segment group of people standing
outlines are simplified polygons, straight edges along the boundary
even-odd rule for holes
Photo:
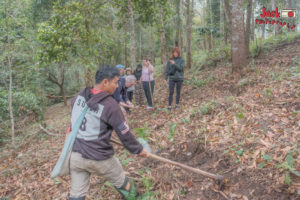
[[[114,97],[120,105],[124,107],[128,112],[133,106],[132,102],[134,95],[136,106],[144,106],[144,96],[146,97],[148,105],[146,109],[151,109],[153,105],[153,101],[154,83],[155,85],[154,78],[154,68],[150,61],[146,57],[143,61],[143,65],[139,64],[133,72],[131,68],[125,68],[123,65],[119,64],[116,67],[119,69],[120,73],[119,85],[118,89],[114,92]]]
[[[122,106],[129,112],[129,109],[134,107],[132,103],[134,97],[135,102],[137,106],[144,106],[144,97],[146,97],[147,103],[147,109],[151,109],[153,106],[153,98],[155,82],[154,77],[154,67],[149,59],[145,58],[143,61],[143,65],[139,63],[133,73],[131,68],[125,68],[123,65],[119,64],[116,66],[120,71],[121,76],[119,82],[119,88],[115,92],[114,97],[117,101]],[[179,108],[181,90],[184,78],[184,66],[185,64],[183,59],[179,48],[175,47],[172,51],[172,54],[167,64],[164,75],[165,82],[169,87],[168,110],[171,111],[174,91],[176,87],[176,101],[175,108]],[[121,97],[119,98],[120,93]]]
[[[92,87],[87,87],[80,92],[72,100],[71,124],[68,133],[73,130],[78,119],[86,106],[88,107],[81,125],[77,133],[72,149],[70,160],[71,190],[69,200],[85,200],[88,193],[91,174],[95,174],[103,177],[110,182],[123,197],[125,200],[133,200],[144,199],[134,186],[134,182],[126,175],[118,158],[114,157],[114,151],[113,147],[110,143],[113,129],[122,143],[129,152],[144,157],[150,156],[147,151],[142,145],[133,135],[126,119],[126,113],[130,108],[134,108],[132,101],[134,96],[137,105],[143,105],[143,97],[146,96],[148,105],[147,108],[151,109],[153,105],[153,95],[155,82],[153,76],[154,72],[154,68],[149,59],[144,59],[143,65],[139,64],[133,73],[120,64],[115,67],[108,66],[104,66],[98,69],[95,76],[95,85]],[[180,93],[184,77],[184,61],[181,57],[179,48],[175,47],[172,51],[172,55],[167,64],[164,75],[165,81],[169,86],[169,105],[168,109],[171,110],[172,100],[175,86],[176,88],[176,103],[175,108],[179,107],[180,97]]]

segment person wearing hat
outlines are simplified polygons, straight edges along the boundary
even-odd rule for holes
[[[135,89],[135,86],[134,85],[128,88],[127,89],[127,95],[130,102],[132,102],[133,98],[133,93]],[[128,67],[127,69],[126,67],[125,74],[126,74],[125,77],[126,81],[128,79],[133,79],[132,78],[133,75],[131,75],[132,73],[132,69]],[[132,80],[128,80],[130,81]]]
[[[130,87],[135,84],[135,81],[129,82],[126,83],[126,79],[122,76],[120,76],[119,79],[118,83],[118,87],[113,94],[113,97],[121,107],[122,110],[125,116],[126,116],[126,112],[124,108],[134,108],[134,106],[129,100],[127,94],[127,88]],[[120,74],[123,74],[124,72],[124,66],[120,64],[119,64],[115,67],[120,70]]]
[[[120,73],[121,78],[124,74],[124,68],[126,67],[121,64],[117,64],[116,67],[118,70],[119,68]]]
[[[136,81],[135,91],[135,95],[134,93],[136,105],[141,106],[145,105],[144,104],[144,95],[143,88],[141,83],[142,69],[142,64],[138,64],[136,68],[133,73],[136,78],[137,82]]]

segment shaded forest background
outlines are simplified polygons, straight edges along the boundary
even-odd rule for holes
[[[220,62],[226,62],[227,66],[232,68],[232,72],[242,76],[248,75],[242,69],[250,63],[251,59],[260,55],[271,46],[282,41],[291,41],[297,36],[297,22],[299,22],[299,14],[293,19],[283,18],[279,19],[296,25],[293,30],[277,25],[269,25],[255,24],[255,19],[259,19],[263,6],[268,10],[290,8],[299,10],[300,6],[297,1],[285,0],[261,0],[257,1],[217,0],[155,0],[151,1],[135,0],[110,0],[106,1],[92,0],[2,0],[0,7],[0,21],[1,25],[0,40],[1,61],[0,86],[0,143],[14,142],[14,122],[22,123],[33,120],[43,120],[44,108],[50,105],[63,101],[67,106],[67,98],[72,96],[83,87],[93,84],[94,73],[98,67],[104,64],[115,65],[119,63],[134,69],[139,62],[145,57],[151,58],[156,70],[156,77],[160,77],[163,72],[171,50],[175,46],[179,46],[183,53],[187,70],[192,71],[198,71],[208,67],[214,67]],[[193,81],[197,82],[196,78],[190,77]],[[11,132],[11,138],[5,133]]]

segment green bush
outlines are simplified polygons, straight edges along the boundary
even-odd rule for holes
[[[201,79],[199,79],[194,76],[192,76],[192,78],[190,80],[186,81],[186,83],[194,86],[198,88],[202,87],[206,85],[206,81]]]
[[[270,49],[274,46],[280,44],[278,43],[286,42],[290,42],[300,37],[300,34],[297,32],[289,32],[291,33],[287,33],[276,36],[273,35],[262,41],[261,39],[257,39],[253,42],[250,43],[250,51],[252,56],[257,56],[265,50]]]
[[[206,52],[202,50],[203,51],[198,51],[192,54],[192,68],[195,69],[201,69],[204,65],[206,61],[207,57],[207,53]]]
[[[215,49],[211,51],[199,51],[194,53],[193,56],[193,68],[196,69],[201,69],[205,66],[216,66],[217,62],[224,61],[229,61],[231,58],[231,49],[230,45],[225,45],[227,46],[222,46]]]
[[[33,112],[34,113],[39,116],[41,116],[42,112],[42,99],[39,98],[34,94],[30,92],[26,91],[13,91],[12,95],[13,103],[13,112],[15,117],[20,117]],[[8,120],[10,116],[9,115],[9,93],[8,91],[3,89],[4,88],[0,88],[0,121]]]
[[[211,114],[215,109],[215,102],[213,101],[207,103],[203,103],[199,106],[198,111],[201,115]]]

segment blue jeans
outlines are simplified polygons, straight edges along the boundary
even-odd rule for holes
[[[181,80],[176,81],[172,80],[169,80],[169,106],[171,106],[172,105],[174,90],[176,84],[176,104],[179,104],[180,100],[180,94],[182,86],[183,81]]]
[[[154,90],[154,86],[155,84],[154,80],[150,82],[146,81],[144,81],[142,82],[143,86],[143,87],[145,94],[148,104],[148,106],[152,107],[152,99]],[[150,89],[149,85],[151,85],[151,91],[150,93]]]

